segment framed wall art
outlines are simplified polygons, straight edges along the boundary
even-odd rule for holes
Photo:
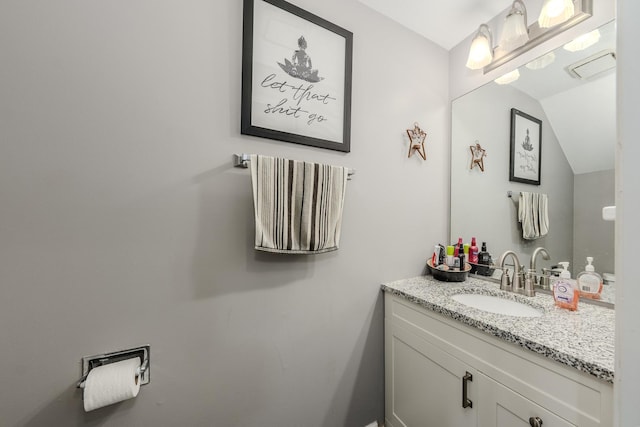
[[[512,181],[536,185],[540,185],[541,177],[541,167],[542,121],[514,108],[511,108],[510,169],[509,181]]]
[[[243,52],[242,57],[242,99],[241,134],[256,136],[346,152],[350,151],[351,91],[353,37],[352,33],[315,15],[282,0],[244,0]]]

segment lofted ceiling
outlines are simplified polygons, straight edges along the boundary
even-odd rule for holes
[[[541,70],[530,70],[525,67],[520,68],[520,78],[511,85],[526,93],[540,102],[555,134],[575,174],[579,174],[613,169],[615,164],[616,118],[616,81],[615,70],[611,69],[587,79],[573,78],[568,71],[572,64],[578,63],[601,52],[615,51],[616,47],[615,23],[611,22],[598,29],[601,35],[599,42],[584,50],[576,52],[569,52],[561,47],[555,50],[555,59],[553,63]]]
[[[476,30],[481,23],[489,21],[510,6],[511,0],[381,0],[358,0],[362,3],[441,46],[448,51]]]

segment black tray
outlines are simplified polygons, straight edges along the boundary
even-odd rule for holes
[[[494,266],[483,264],[471,264],[471,273],[474,274],[485,276],[492,276],[495,270]]]
[[[471,270],[471,266],[469,263],[465,263],[465,268],[463,271],[457,270],[441,270],[433,267],[430,259],[427,262],[427,266],[430,271],[432,275],[436,280],[448,282],[462,282],[466,280],[468,272]]]

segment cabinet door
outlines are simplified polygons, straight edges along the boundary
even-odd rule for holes
[[[482,405],[478,407],[478,427],[526,427],[539,425],[545,427],[570,427],[575,425],[538,405],[512,390],[482,374],[477,374],[477,386],[483,396]],[[540,420],[540,425],[535,422],[536,418]]]
[[[389,424],[394,426],[419,427],[463,427],[476,425],[476,395],[475,370],[428,342],[403,328],[393,325],[387,324],[387,337],[385,345],[386,367],[386,411]],[[467,396],[472,401],[471,406],[463,408],[463,386],[466,382]],[[473,380],[463,380],[467,373],[473,375]]]

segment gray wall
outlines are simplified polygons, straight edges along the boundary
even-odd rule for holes
[[[572,261],[573,225],[573,173],[539,102],[511,86],[489,83],[455,100],[452,109],[452,200],[451,227],[452,239],[462,235],[466,243],[473,236],[488,243],[488,248],[496,260],[506,250],[515,250],[522,262],[527,264],[534,249],[539,246],[547,248],[552,257],[551,262],[539,261],[538,266],[549,266],[563,260]],[[542,152],[541,185],[537,186],[509,181],[510,132],[511,108],[516,108],[542,121]],[[520,191],[547,193],[549,202],[549,233],[544,237],[534,240],[524,240],[518,218],[518,196]],[[470,170],[471,153],[469,148],[477,139],[488,155],[484,160],[484,173],[477,167]],[[514,198],[507,198],[507,191],[512,191]]]
[[[0,291],[0,412],[3,426],[99,425],[104,426],[360,426],[383,417],[383,314],[379,283],[420,274],[433,244],[446,238],[449,149],[448,53],[352,0],[298,0],[294,3],[354,32],[352,153],[346,154],[239,135],[242,2],[238,0],[210,1],[7,1],[0,2],[0,144],[0,269],[2,280]],[[231,168],[231,155],[242,151],[345,165],[358,170],[347,191],[340,251],[317,256],[287,256],[254,252],[249,171]],[[87,414],[83,413],[80,392],[75,388],[81,356],[146,344],[152,345],[151,385],[144,386],[136,399]],[[407,156],[406,130],[416,121],[428,132],[427,161]]]
[[[586,263],[586,257],[590,256],[594,258],[594,265],[597,272],[602,273],[606,272],[613,273],[615,268],[614,264],[615,258],[614,253],[614,222],[602,220],[602,207],[615,205],[615,170],[608,170],[574,175],[574,243],[573,276],[584,270]]]

